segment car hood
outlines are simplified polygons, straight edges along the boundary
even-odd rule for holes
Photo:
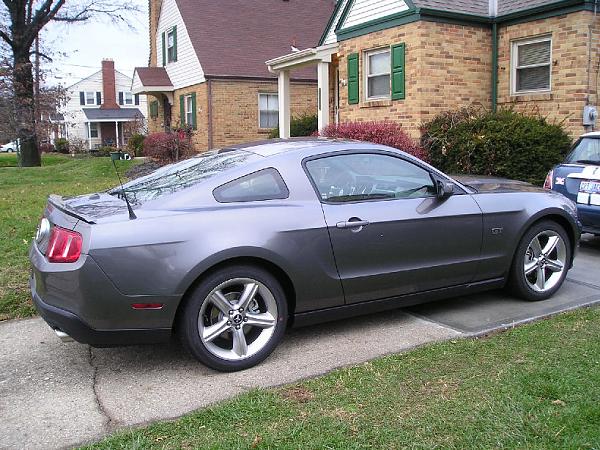
[[[478,192],[499,192],[543,192],[543,189],[526,182],[501,178],[487,176],[467,175],[460,175],[452,177],[461,183],[476,190]]]

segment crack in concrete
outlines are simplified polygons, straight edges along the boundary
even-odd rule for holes
[[[105,419],[105,423],[104,428],[109,432],[113,430],[117,427],[117,422],[112,418],[110,414],[104,406],[100,398],[97,387],[97,383],[98,367],[94,364],[95,357],[91,346],[88,346],[89,365],[91,366],[92,370],[92,388],[94,396],[95,402],[100,413]]]

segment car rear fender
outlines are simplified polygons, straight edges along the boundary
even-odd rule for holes
[[[211,255],[203,260],[188,272],[177,287],[177,292],[183,292],[188,293],[198,280],[202,278],[207,273],[217,267],[229,262],[233,263],[237,261],[245,259],[249,260],[253,259],[275,267],[282,273],[284,273],[290,282],[292,287],[294,286],[294,280],[288,275],[292,272],[283,259],[275,253],[265,248],[253,247],[245,247],[229,248]]]

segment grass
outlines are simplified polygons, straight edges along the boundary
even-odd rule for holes
[[[18,168],[15,154],[0,154],[0,230],[0,308],[0,320],[33,316],[36,312],[30,299],[28,284],[29,264],[27,256],[29,246],[34,234],[49,194],[74,195],[102,190],[117,184],[118,182],[109,158],[76,158],[60,155],[43,155],[43,167],[35,168]],[[134,162],[120,161],[119,167],[122,172]]]
[[[426,346],[404,354],[386,357],[354,367],[338,370],[319,378],[280,388],[252,391],[224,403],[193,413],[175,421],[158,423],[145,428],[121,432],[88,448],[97,449],[293,448],[382,448],[444,448],[451,449],[524,448],[537,449],[566,448],[599,449],[600,443],[600,308],[580,310],[483,339],[453,341]]]

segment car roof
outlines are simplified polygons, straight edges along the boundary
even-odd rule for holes
[[[596,131],[587,133],[581,135],[581,137],[585,137],[600,138],[600,133],[599,131]]]
[[[339,150],[350,149],[360,147],[364,149],[390,149],[387,147],[367,142],[353,140],[318,137],[299,137],[301,138],[277,139],[273,139],[234,145],[223,148],[219,152],[225,152],[239,150],[250,152],[264,157],[268,157],[283,154],[281,153],[299,152],[307,156]]]

